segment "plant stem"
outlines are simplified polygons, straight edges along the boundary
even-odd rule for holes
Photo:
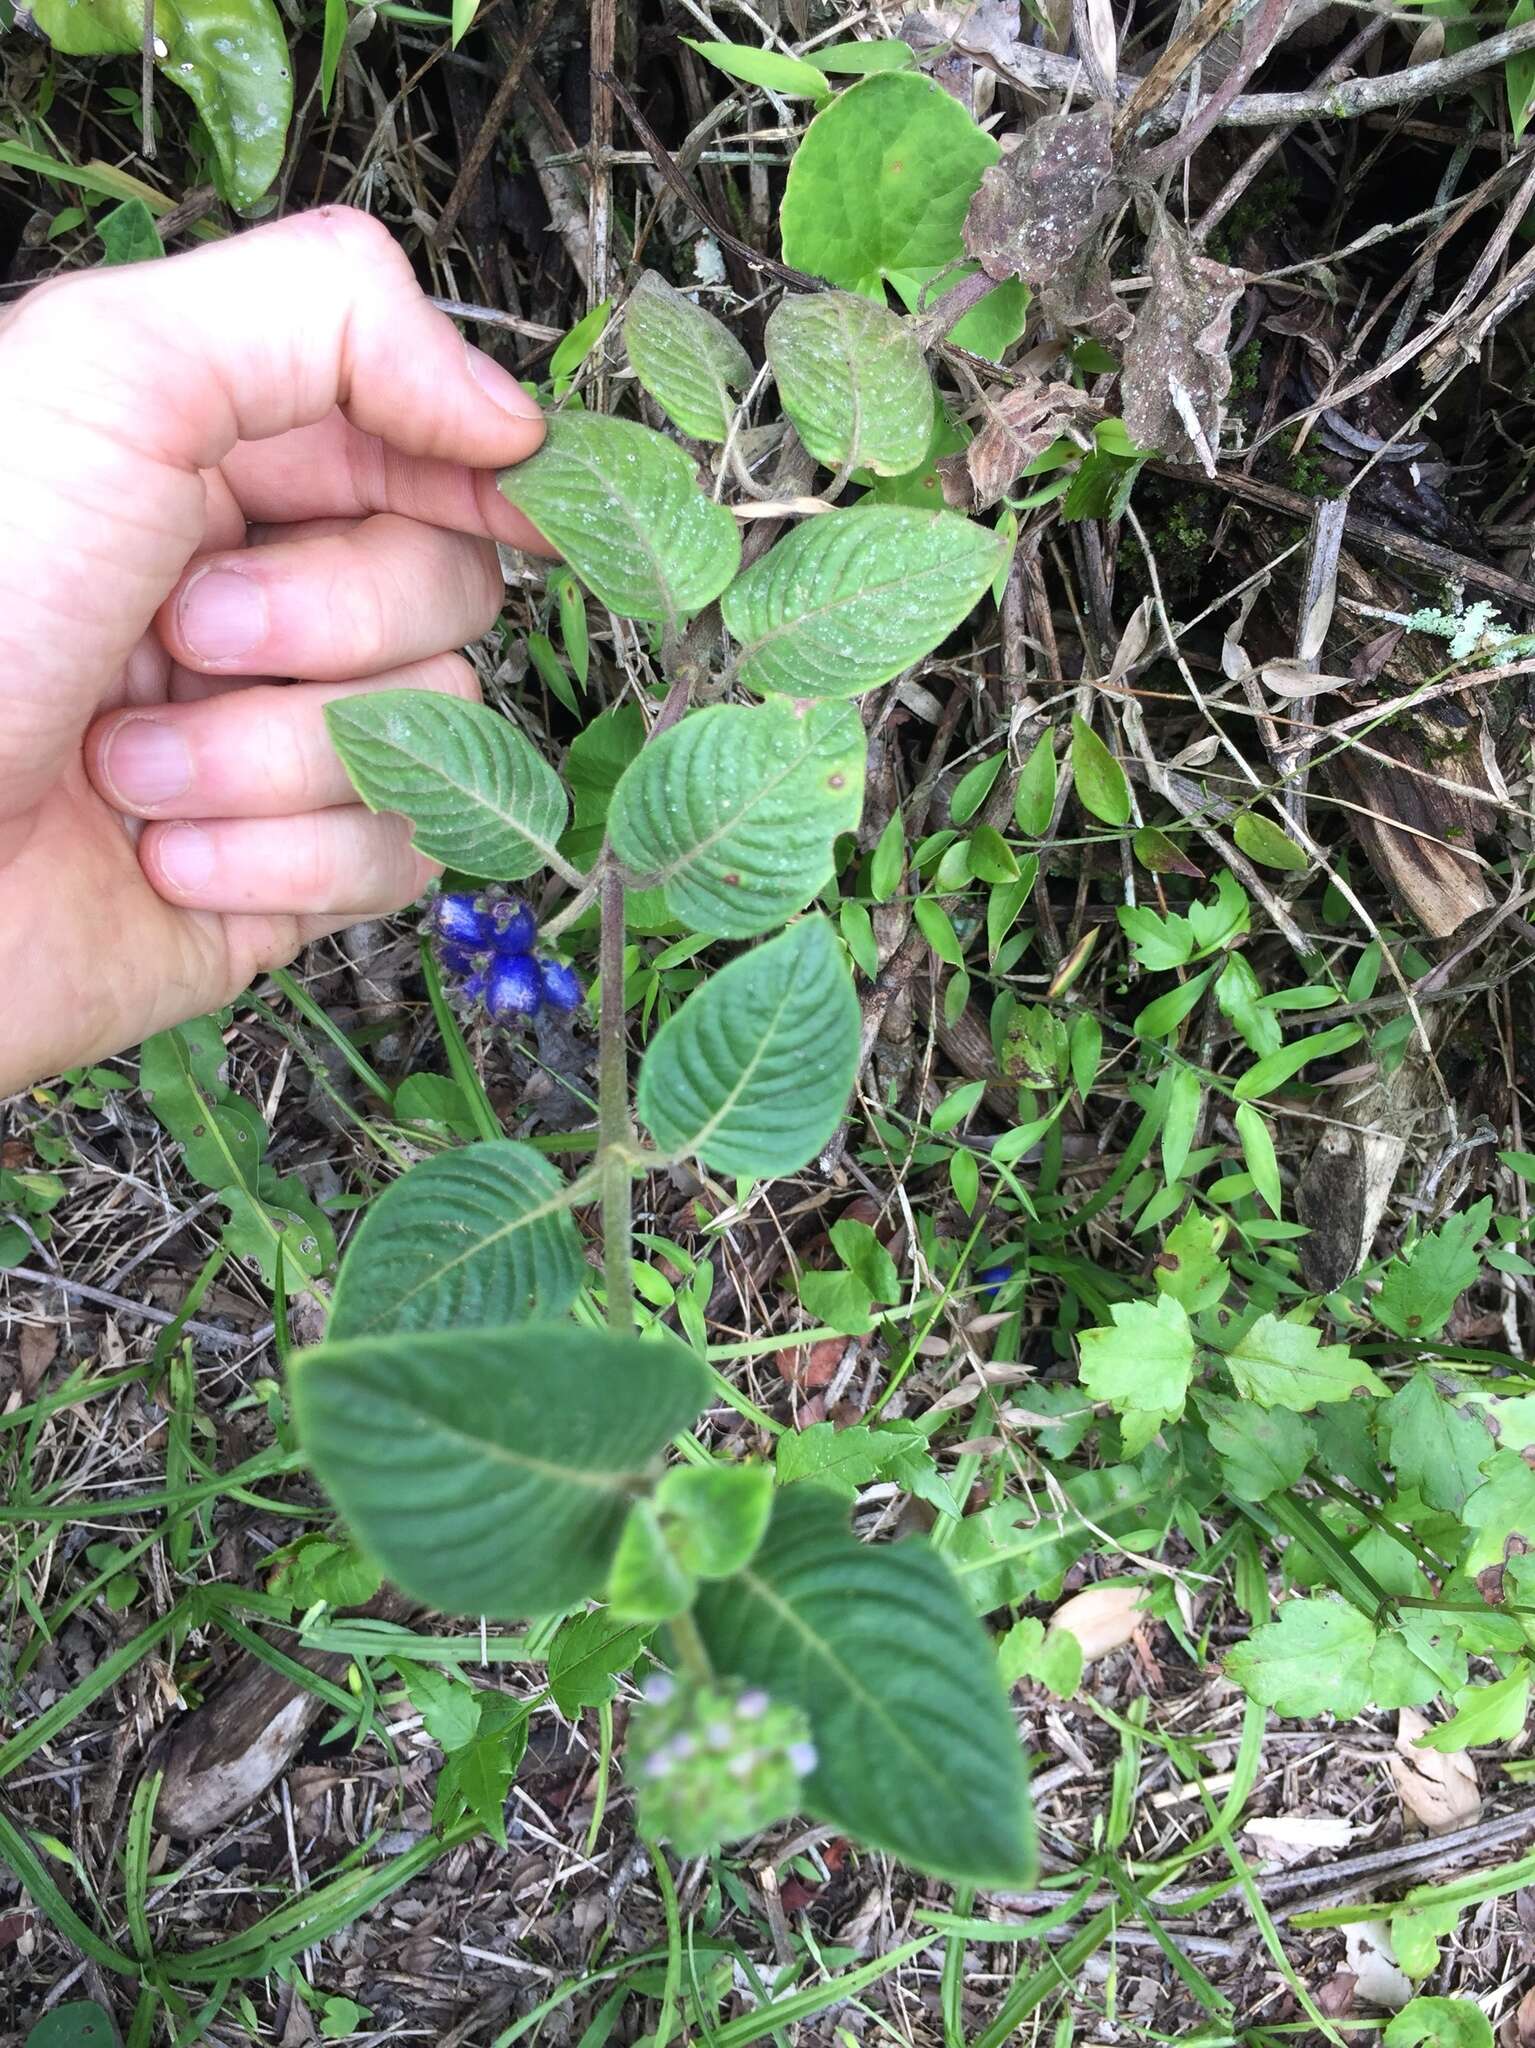
[[[601,1180],[607,1322],[613,1331],[627,1334],[634,1328],[634,1298],[632,1272],[632,1165],[624,1007],[625,889],[617,867],[606,865],[599,884],[600,920],[599,961],[600,989],[598,1121],[598,1164]]]
[[[686,1609],[669,1618],[666,1624],[680,1664],[697,1681],[708,1684],[714,1681],[713,1667],[699,1629],[690,1609]]]

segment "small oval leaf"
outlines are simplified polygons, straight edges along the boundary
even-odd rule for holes
[[[444,1612],[505,1618],[560,1611],[599,1594],[644,1468],[708,1401],[707,1371],[684,1346],[665,1334],[640,1339],[548,1321],[501,1329],[362,1337],[324,1344],[300,1355],[290,1375],[290,1396],[299,1442],[357,1541],[401,1590]]]
[[[1233,836],[1238,847],[1259,864],[1283,871],[1302,872],[1309,867],[1309,858],[1302,848],[1274,823],[1259,813],[1248,811],[1239,815],[1233,828]]]
[[[722,937],[747,937],[772,929],[805,904],[832,874],[832,845],[838,833],[855,831],[861,815],[866,744],[862,722],[851,706],[771,699],[759,706],[720,705],[696,712],[646,747],[618,781],[607,823],[613,852],[641,887],[661,886],[669,911],[696,931]]]
[[[624,616],[672,623],[715,599],[730,581],[739,565],[740,539],[733,516],[699,491],[691,461],[673,441],[636,423],[583,412],[550,415],[545,443],[526,461],[501,473],[498,482],[503,495],[524,513],[603,603]]]
[[[495,1327],[563,1313],[575,1298],[586,1275],[580,1239],[569,1211],[564,1180],[555,1167],[530,1145],[499,1139],[452,1150],[414,1165],[375,1200],[345,1255],[326,1334],[330,1340],[409,1330]]]
[[[752,363],[744,348],[721,322],[652,271],[642,272],[625,308],[623,333],[627,355],[639,381],[681,431],[701,440],[718,443],[726,440],[735,408],[733,393],[751,381]]]
[[[836,511],[807,521],[791,532],[731,585],[720,606],[727,628],[741,644],[739,678],[754,691],[799,696],[847,696],[882,683],[929,654],[978,604],[1005,556],[1005,544],[996,534],[954,514],[877,506]]]
[[[923,462],[933,430],[935,395],[913,326],[884,306],[850,292],[828,291],[783,299],[766,325],[766,350],[785,411],[810,455],[829,468],[866,467],[878,475],[901,476]]]
[[[559,778],[509,720],[485,707],[419,690],[393,690],[335,701],[324,708],[328,732],[360,796],[370,809],[397,811],[411,820],[415,847],[425,856],[470,877],[516,881],[557,860],[556,844],[566,825],[568,806]]]
[[[816,915],[734,961],[704,983],[656,1033],[640,1066],[637,1111],[663,1151],[676,1157],[695,1156],[718,1173],[766,1177],[791,1173],[806,1164],[835,1133],[858,1071],[861,1015],[849,972],[828,922]]]
[[[1098,737],[1080,717],[1073,714],[1071,754],[1075,788],[1083,805],[1093,816],[1114,827],[1122,827],[1128,823],[1131,813],[1130,793],[1123,769]]]
[[[788,96],[807,97],[819,101],[828,97],[829,89],[825,75],[804,60],[770,49],[721,41],[698,41],[685,36],[680,39],[707,61],[731,78]]]

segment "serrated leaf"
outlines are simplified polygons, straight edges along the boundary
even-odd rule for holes
[[[983,596],[1006,551],[997,534],[952,514],[873,506],[837,511],[803,522],[733,583],[720,604],[726,626],[741,646],[739,678],[757,693],[803,697],[846,697],[888,680],[929,653],[970,613]]]
[[[744,348],[726,326],[654,272],[643,271],[625,307],[623,331],[627,357],[638,379],[681,431],[703,441],[719,443],[727,438],[735,408],[734,394],[751,381],[752,363]]]
[[[1188,919],[1176,912],[1163,914],[1146,905],[1121,905],[1116,907],[1116,917],[1121,929],[1129,940],[1138,965],[1150,972],[1170,971],[1186,963],[1192,956],[1195,944],[1193,931]]]
[[[1422,1368],[1383,1405],[1380,1414],[1388,1455],[1400,1486],[1418,1491],[1431,1506],[1458,1515],[1468,1497],[1483,1484],[1482,1463],[1492,1456],[1495,1446],[1492,1436],[1477,1415],[1463,1413],[1440,1390],[1432,1374]]]
[[[1493,1201],[1489,1195],[1462,1213],[1454,1214],[1387,1264],[1379,1291],[1371,1305],[1376,1320],[1399,1336],[1420,1341],[1437,1336],[1444,1328],[1460,1296],[1480,1278],[1482,1261],[1474,1246],[1489,1228]]]
[[[843,1508],[824,1490],[806,1485],[779,1493],[765,1543],[742,1574],[704,1587],[695,1613],[714,1666],[802,1709],[810,1721],[818,1762],[805,1781],[804,1802],[810,1813],[924,1871],[980,1885],[1025,1885],[1032,1880],[1035,1853],[1023,1758],[989,1643],[942,1560],[921,1540],[865,1546],[849,1534]],[[857,1615],[857,1658],[847,1656],[849,1615]]]
[[[792,156],[780,217],[784,262],[846,288],[875,289],[883,276],[945,265],[960,257],[965,213],[983,172],[1000,157],[998,144],[981,130],[957,100],[924,75],[899,71],[869,77],[840,95],[813,120]]]
[[[805,904],[830,877],[835,837],[856,828],[862,811],[866,741],[861,719],[850,706],[772,698],[758,706],[720,705],[695,712],[647,746],[622,775],[607,818],[610,843],[620,863],[642,887],[658,887],[676,919],[710,936],[745,938],[774,928]]]
[[[1214,896],[1207,900],[1190,902],[1187,911],[1188,920],[1194,935],[1197,954],[1203,954],[1212,951],[1249,929],[1251,906],[1246,893],[1229,871],[1223,869],[1216,879]]]
[[[531,520],[602,603],[621,615],[673,624],[717,598],[739,567],[740,539],[733,516],[699,490],[691,461],[673,441],[638,424],[582,411],[550,415],[545,442],[531,458],[499,475],[501,493]]]
[[[155,59],[162,76],[185,92],[196,106],[215,148],[222,196],[239,209],[251,208],[262,198],[281,168],[292,105],[291,67],[282,18],[272,0],[154,0]],[[139,54],[144,45],[144,0],[91,0],[83,7],[74,0],[37,0],[28,10],[38,27],[59,50],[70,55]]]
[[[783,299],[766,324],[765,345],[784,410],[810,455],[828,468],[866,468],[878,475],[901,476],[923,462],[931,435],[936,400],[913,324],[856,292],[828,291]]]
[[[1095,1401],[1107,1402],[1123,1415],[1137,1410],[1160,1421],[1180,1417],[1193,1372],[1195,1345],[1187,1314],[1180,1302],[1166,1293],[1153,1302],[1116,1303],[1110,1308],[1112,1326],[1090,1329],[1079,1334],[1081,1382]]]
[[[391,690],[335,701],[325,706],[326,727],[357,791],[371,810],[399,812],[411,821],[415,847],[427,857],[468,876],[505,881],[520,880],[557,859],[556,844],[566,823],[567,803],[559,778],[510,721],[485,707],[421,690]]]
[[[343,1262],[327,1331],[329,1340],[400,1331],[507,1326],[534,1316],[557,1317],[572,1304],[587,1273],[561,1174],[532,1146],[497,1139],[446,1152],[416,1164],[375,1199]]]
[[[1512,1557],[1524,1555],[1535,1548],[1535,1473],[1516,1450],[1498,1450],[1483,1461],[1484,1481],[1468,1496],[1460,1513],[1471,1539],[1461,1566],[1472,1577],[1501,1567]]]
[[[1354,1359],[1346,1345],[1322,1345],[1316,1328],[1265,1314],[1256,1320],[1227,1355],[1226,1362],[1239,1393],[1267,1407],[1281,1407],[1305,1414],[1320,1403],[1347,1400],[1360,1389],[1379,1396],[1387,1391],[1371,1369]]]
[[[637,1339],[550,1321],[508,1329],[361,1337],[322,1345],[299,1356],[289,1380],[298,1441],[357,1541],[399,1588],[443,1612],[509,1618],[560,1611],[600,1592],[644,1467],[709,1399],[709,1376],[690,1351],[670,1336]]]
[[[767,1177],[797,1172],[834,1136],[856,1077],[860,1050],[861,1014],[849,973],[829,924],[820,916],[804,919],[777,938],[736,959],[704,983],[656,1033],[640,1066],[637,1111],[661,1148],[672,1156],[696,1156],[718,1173]]]
[[[891,1463],[914,1451],[926,1451],[927,1440],[923,1433],[910,1427],[851,1424],[841,1429],[829,1422],[817,1422],[800,1431],[784,1434],[777,1439],[775,1465],[780,1486],[810,1481],[851,1500],[858,1488],[886,1475]]]
[[[1368,1617],[1336,1598],[1321,1597],[1289,1599],[1279,1610],[1277,1620],[1258,1628],[1225,1657],[1225,1673],[1256,1700],[1286,1716],[1303,1719],[1325,1712],[1344,1719],[1356,1715],[1369,1700],[1369,1661],[1377,1635]]]
[[[618,1674],[632,1667],[649,1633],[645,1627],[623,1622],[603,1609],[575,1615],[562,1624],[549,1649],[547,1671],[550,1693],[558,1710],[572,1720],[583,1706],[600,1704],[615,1697]]]
[[[998,1668],[1005,1684],[1012,1685],[1025,1678],[1036,1680],[1057,1696],[1064,1699],[1072,1697],[1080,1687],[1085,1660],[1080,1640],[1068,1629],[1052,1629],[1047,1633],[1044,1621],[1031,1617],[1017,1622],[998,1643]]]
[[[1315,1434],[1305,1419],[1284,1408],[1264,1409],[1255,1404],[1212,1395],[1200,1395],[1197,1403],[1205,1419],[1210,1446],[1221,1460],[1226,1488],[1239,1499],[1256,1502],[1293,1487],[1304,1473],[1315,1449]]]
[[[1131,817],[1130,793],[1123,769],[1105,745],[1080,717],[1073,713],[1071,751],[1075,789],[1082,804],[1093,816],[1114,827],[1124,827]]]

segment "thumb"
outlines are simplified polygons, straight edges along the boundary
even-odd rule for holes
[[[31,810],[77,748],[82,729],[202,540],[206,505],[204,477],[241,440],[259,440],[320,421],[339,406],[354,426],[405,453],[490,469],[523,459],[544,434],[537,406],[506,371],[463,341],[448,319],[430,307],[390,232],[364,213],[328,207],[165,261],[92,273],[41,287],[0,320],[0,819]]]

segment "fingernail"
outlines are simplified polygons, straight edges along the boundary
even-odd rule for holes
[[[205,888],[212,876],[214,865],[214,849],[208,835],[196,825],[178,822],[162,831],[155,850],[156,863],[167,884],[180,894],[194,894]]]
[[[190,652],[202,660],[225,662],[249,653],[263,643],[269,630],[266,598],[257,582],[242,573],[212,566],[196,574],[186,586],[180,598],[177,615],[181,636]]]
[[[172,800],[185,793],[192,781],[192,760],[184,739],[174,727],[149,718],[125,719],[108,737],[101,758],[100,773],[117,797],[131,807],[153,807]]]
[[[466,341],[465,350],[470,373],[487,396],[503,410],[522,420],[541,418],[541,410],[536,401],[514,376],[482,351]]]

